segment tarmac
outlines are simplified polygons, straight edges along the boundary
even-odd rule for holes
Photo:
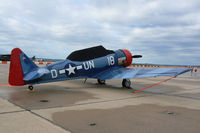
[[[144,78],[132,79],[131,89],[123,88],[121,86],[122,80],[108,80],[105,85],[99,85],[95,79],[88,79],[84,85],[84,79],[66,81],[36,85],[34,87],[35,91],[31,92],[27,91],[27,86],[15,87],[0,86],[0,133],[46,133],[44,132],[53,133],[123,133],[174,133],[200,133],[200,71],[197,72],[192,74],[189,72],[179,76],[176,78],[143,91],[136,93],[133,92],[168,78],[169,77]],[[0,85],[7,85],[8,83],[9,64],[0,64]]]

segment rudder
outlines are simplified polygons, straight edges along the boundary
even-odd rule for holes
[[[22,49],[16,48],[14,48],[11,53],[10,72],[9,70],[9,84],[12,85],[18,86],[25,85],[25,83],[23,79],[24,75],[25,75],[29,72],[35,68],[37,68],[37,66],[20,50]]]

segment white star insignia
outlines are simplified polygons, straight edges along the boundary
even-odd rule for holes
[[[66,69],[69,73],[67,74],[70,75],[71,73],[75,74],[75,70],[74,72],[75,68],[76,67],[72,67],[69,63],[69,67],[70,68]]]

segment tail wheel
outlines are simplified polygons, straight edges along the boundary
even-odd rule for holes
[[[123,79],[122,84],[123,87],[130,88],[131,84],[131,81],[128,79]]]
[[[101,84],[105,84],[106,81],[102,79],[97,79],[98,83]]]
[[[29,85],[27,89],[29,91],[34,91],[34,89],[32,85]]]

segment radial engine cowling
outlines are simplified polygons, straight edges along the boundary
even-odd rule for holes
[[[124,65],[126,67],[130,65],[131,65],[132,61],[132,55],[129,50],[123,49],[119,50],[122,52],[123,56],[120,56],[118,59],[118,65]]]

